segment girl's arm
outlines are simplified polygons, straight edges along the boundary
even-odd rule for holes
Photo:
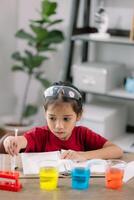
[[[68,150],[63,153],[61,157],[63,159],[76,159],[84,161],[85,160],[97,158],[95,159],[114,159],[119,158],[123,156],[123,152],[121,148],[114,144],[108,141],[103,145],[103,147],[101,149],[88,151],[85,152],[79,151]]]
[[[84,152],[85,154],[86,155],[82,155],[87,159],[85,160],[90,159],[96,158],[103,159],[112,159],[121,158],[123,156],[123,152],[121,148],[114,144],[108,141],[103,145],[103,148],[96,150]]]
[[[5,152],[13,156],[18,154],[19,153],[21,149],[25,149],[27,145],[27,141],[25,137],[23,136],[17,136],[17,138],[14,137],[16,136],[9,136],[5,138],[3,142],[3,147],[4,145]]]

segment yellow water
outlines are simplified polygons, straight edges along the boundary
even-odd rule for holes
[[[55,167],[42,167],[40,170],[39,174],[40,178],[40,188],[46,190],[53,190],[57,188],[58,182],[58,174],[59,176],[58,171],[59,170]]]

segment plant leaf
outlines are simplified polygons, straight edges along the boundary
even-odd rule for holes
[[[34,37],[30,34],[26,32],[22,29],[18,30],[20,31],[17,31],[16,36],[17,37],[21,39],[26,39],[30,41],[34,41]]]
[[[55,2],[50,2],[46,0],[47,1],[42,1],[41,9],[42,7],[41,14],[42,18],[45,19],[52,15],[54,15],[56,13],[57,3]]]
[[[32,24],[40,24],[38,25],[42,24],[41,25],[45,23],[48,23],[47,27],[51,26],[58,23],[60,23],[64,20],[60,19],[54,20],[54,21],[49,19],[49,21],[44,19],[40,19],[36,20],[30,20]]]
[[[53,30],[53,31],[48,32],[47,36],[39,43],[37,43],[37,48],[39,52],[42,51],[50,51],[55,50],[51,47],[49,46],[52,45],[56,43],[60,43],[64,40],[64,36],[62,32],[57,30]]]
[[[49,25],[46,27],[49,27],[55,24],[60,23],[64,20],[60,19],[58,20],[50,21]]]
[[[48,59],[47,57],[40,55],[37,54],[37,55],[32,54],[30,51],[26,50],[25,51],[25,56],[21,57],[22,58],[21,62],[23,63],[23,66],[20,66],[25,69],[27,68],[30,73],[32,73],[32,70],[35,68],[39,68],[41,64],[42,64],[44,60]]]
[[[56,43],[60,43],[64,40],[64,36],[62,32],[58,30],[54,30],[49,32],[48,33],[47,40],[43,42],[47,44]]]
[[[36,76],[36,78],[39,82],[40,80],[40,82],[43,86],[45,88],[49,87],[51,85],[50,81],[46,80],[48,79],[42,78],[40,77],[42,76]]]
[[[45,28],[44,28],[37,26],[35,26],[31,24],[30,26],[32,30],[35,34],[35,42],[43,42],[41,41],[45,40],[46,36],[47,38],[48,32]]]
[[[34,105],[30,104],[28,104],[25,108],[24,112],[23,113],[23,117],[27,117],[26,118],[36,114],[38,111],[38,107]]]
[[[11,55],[13,59],[18,61],[22,61],[22,58],[20,52],[17,51],[15,52]]]
[[[22,66],[14,65],[12,67],[12,71],[25,71],[23,67]]]

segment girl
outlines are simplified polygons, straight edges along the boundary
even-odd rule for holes
[[[44,152],[55,151],[63,149],[66,150],[61,156],[62,159],[75,159],[83,161],[86,160],[96,158],[104,159],[117,158],[121,157],[123,153],[121,149],[117,146],[109,141],[105,138],[97,134],[91,130],[85,127],[81,126],[75,126],[77,121],[81,119],[82,113],[82,97],[79,90],[73,86],[69,84],[63,82],[59,82],[54,84],[50,87],[44,91],[44,97],[45,101],[44,103],[45,113],[47,124],[47,126],[41,127],[37,127],[27,132],[22,136],[18,136],[17,139],[13,136],[9,136],[4,140],[3,144],[6,152],[13,156],[13,155],[17,155],[20,150],[27,152]]]

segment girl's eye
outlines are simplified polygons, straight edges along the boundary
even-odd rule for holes
[[[67,121],[65,122],[70,121],[70,118],[66,117],[64,117],[64,121]]]
[[[57,119],[54,117],[49,117],[49,120],[54,121]]]

